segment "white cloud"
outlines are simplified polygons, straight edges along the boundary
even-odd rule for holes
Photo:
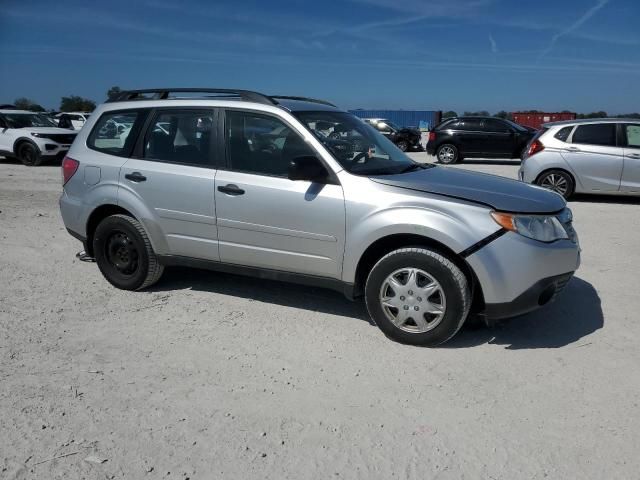
[[[489,34],[489,41],[491,46],[491,50],[494,54],[498,53],[498,49],[497,44],[494,38],[493,38],[492,34]]]

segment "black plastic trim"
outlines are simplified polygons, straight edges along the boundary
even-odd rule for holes
[[[488,236],[471,246],[459,253],[462,258],[466,258],[473,254],[479,250],[493,241],[507,233],[507,230],[502,228]]]
[[[250,267],[220,262],[173,255],[158,255],[158,259],[161,264],[165,266],[179,266],[203,269],[258,278],[330,289],[341,293],[351,300],[355,300],[355,285],[350,283],[342,282],[341,280],[298,273],[284,272],[270,269],[266,269],[255,267]]]
[[[238,98],[242,100],[247,101],[270,105],[277,105],[277,102],[268,96],[254,91],[234,89],[196,88],[157,88],[155,89],[147,89],[122,91],[112,98],[108,99],[105,103],[113,103],[126,101],[145,100],[170,100],[169,95],[172,93],[208,93],[217,94],[220,96],[212,98],[220,100]],[[140,97],[144,94],[154,94],[152,98]],[[185,100],[185,98],[175,98],[178,100]]]

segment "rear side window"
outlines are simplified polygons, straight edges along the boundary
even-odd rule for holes
[[[484,130],[489,132],[506,133],[511,131],[511,128],[505,123],[498,120],[486,119],[484,122]]]
[[[118,111],[108,112],[102,115],[96,123],[88,139],[87,144],[89,148],[108,154],[120,156],[129,156],[135,142],[135,135],[131,135],[133,131],[139,131],[140,124],[143,122],[146,115],[146,111],[136,110],[128,110],[126,111]]]
[[[616,146],[616,124],[612,123],[607,123],[603,124],[599,124],[579,125],[573,135],[572,143],[605,146]]]
[[[567,142],[567,140],[573,128],[573,126],[569,126],[561,129],[554,135],[555,138],[563,142]]]
[[[640,125],[626,125],[625,127],[627,142],[627,146],[635,148],[640,148]]]
[[[213,129],[213,110],[175,110],[159,112],[152,121],[145,139],[143,158],[151,160],[188,165],[208,167],[213,165],[211,150],[211,136]]]

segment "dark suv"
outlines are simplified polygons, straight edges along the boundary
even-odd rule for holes
[[[412,128],[403,128],[396,125],[387,119],[377,118],[364,119],[364,121],[390,140],[404,152],[414,149],[421,150],[420,140],[421,138],[421,133],[419,130]]]
[[[467,157],[494,158],[520,158],[522,152],[535,133],[511,121],[493,117],[458,117],[445,120],[430,131],[427,152],[431,155],[435,155],[440,163],[449,164],[458,162]]]

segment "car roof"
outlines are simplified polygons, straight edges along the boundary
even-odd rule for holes
[[[15,113],[22,114],[28,114],[47,113],[45,112],[34,112],[25,110],[11,109],[2,109],[1,108],[0,113],[4,113],[15,114]]]
[[[292,112],[303,111],[327,111],[339,112],[343,111],[336,107],[320,103],[301,100],[279,99],[277,104]]]
[[[591,118],[587,119],[582,119],[568,120],[553,122],[544,123],[542,126],[548,128],[558,126],[569,126],[582,124],[601,123],[640,123],[640,119],[614,118]]]

